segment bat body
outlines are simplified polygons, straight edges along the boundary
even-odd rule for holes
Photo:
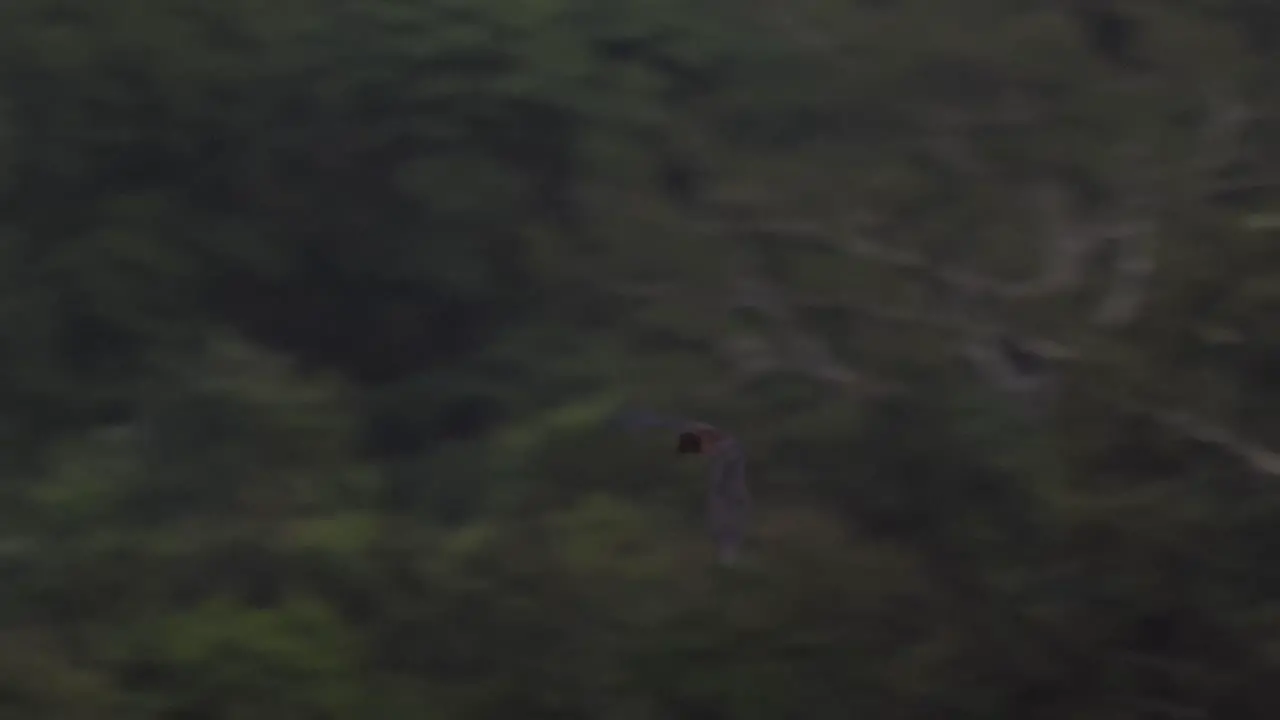
[[[730,434],[712,425],[697,421],[659,416],[649,413],[633,412],[624,414],[620,419],[622,424],[631,429],[649,428],[654,427],[676,432],[676,453],[705,455],[711,459],[711,473],[708,491],[708,506],[710,530],[722,563],[730,564],[737,560],[745,539],[751,499],[745,480],[745,455],[737,439]]]

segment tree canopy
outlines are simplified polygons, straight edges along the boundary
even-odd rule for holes
[[[580,0],[238,0],[234,2],[10,0],[0,5],[0,595],[0,709],[27,718],[869,718],[1268,718],[1280,711],[1280,578],[1270,554],[1280,527],[1280,351],[1280,173],[1280,6],[1258,0],[1143,2]],[[705,527],[706,464],[675,455],[674,437],[623,434],[606,419],[637,405],[708,420],[743,440],[756,510],[745,562],[718,567]]]

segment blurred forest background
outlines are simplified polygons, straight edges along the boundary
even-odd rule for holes
[[[1280,327],[1280,5],[1270,0],[765,0],[5,0],[0,6],[0,703],[4,718],[837,719],[1280,718],[1280,455]],[[705,464],[674,456],[674,438],[621,433],[605,419],[628,404],[706,419],[743,438],[757,507],[746,563],[717,567],[705,525]]]

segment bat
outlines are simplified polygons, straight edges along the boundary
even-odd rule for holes
[[[745,540],[751,503],[751,497],[745,481],[745,457],[742,447],[735,437],[721,429],[704,422],[668,417],[641,411],[630,411],[619,415],[618,422],[630,430],[657,428],[674,432],[676,436],[676,453],[707,455],[711,460],[710,479],[708,491],[708,516],[712,540],[716,544],[720,561],[724,564],[733,564],[738,558]]]

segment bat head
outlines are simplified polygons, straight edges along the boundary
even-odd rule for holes
[[[679,436],[678,442],[676,450],[678,454],[696,454],[702,452],[702,440],[700,436],[692,432],[682,432]]]

